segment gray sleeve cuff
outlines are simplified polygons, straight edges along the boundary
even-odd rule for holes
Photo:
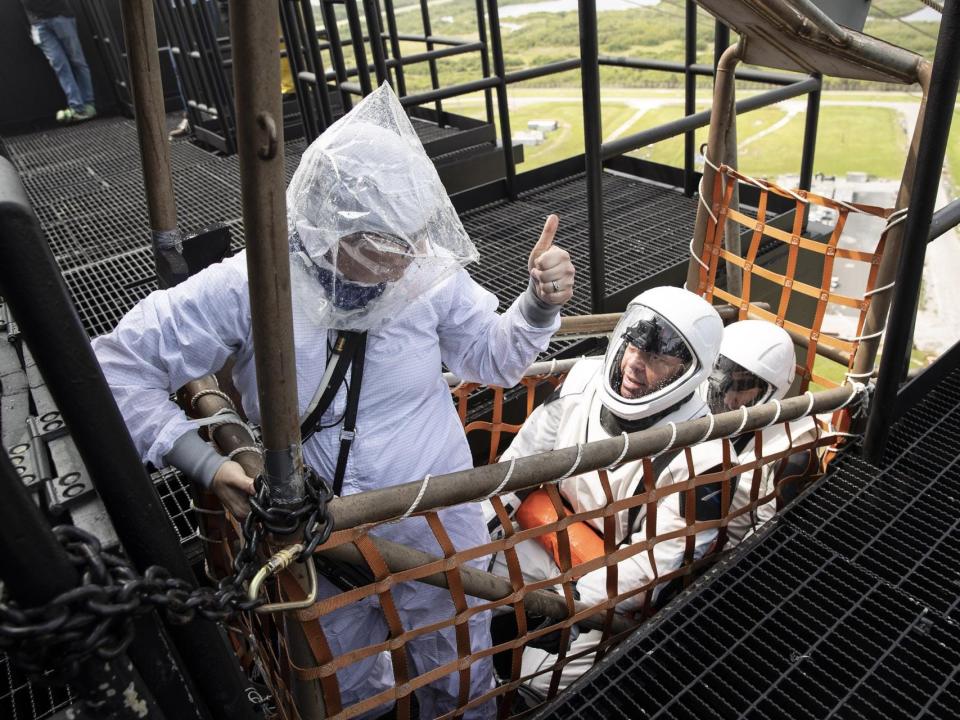
[[[560,312],[562,306],[549,303],[539,298],[533,287],[533,279],[529,278],[528,287],[518,299],[519,309],[525,320],[534,327],[549,327]]]
[[[173,445],[169,452],[164,456],[164,460],[181,471],[190,479],[206,488],[210,487],[214,476],[219,469],[228,459],[218,453],[210,446],[194,431],[190,431],[181,436]]]

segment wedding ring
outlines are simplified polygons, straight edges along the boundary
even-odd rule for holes
[[[557,293],[561,291],[561,290],[556,280],[552,280],[554,281],[551,281],[554,294],[555,293]]]

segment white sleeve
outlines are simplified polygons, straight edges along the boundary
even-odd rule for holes
[[[243,259],[234,258],[209,268],[168,290],[154,292],[131,309],[112,332],[93,340],[93,347],[112,392],[142,459],[160,467],[166,464],[163,459],[177,440],[196,427],[169,398],[169,394],[187,382],[217,371],[248,339],[250,328],[246,275],[235,265]]]
[[[508,461],[515,458],[526,457],[554,450],[565,405],[569,398],[560,397],[537,407],[526,420],[506,451],[502,455],[499,462]]]
[[[660,577],[679,568],[683,562],[686,538],[678,537],[654,545],[652,562],[649,549],[641,551],[617,564],[619,594],[644,586],[656,577]],[[599,568],[583,576],[576,584],[583,603],[596,604],[607,600],[606,581],[606,568]],[[656,535],[663,535],[685,528],[687,523],[677,512],[668,510],[668,506],[676,504],[668,501],[658,506]],[[694,557],[698,558],[704,554],[716,537],[716,529],[697,533]],[[641,608],[645,594],[639,593],[618,604],[619,612],[630,612]],[[646,533],[642,530],[631,537],[637,543],[646,539]],[[654,593],[654,601],[664,586],[660,585]]]
[[[442,360],[446,366],[463,380],[507,387],[515,386],[526,369],[547,346],[560,321],[558,316],[548,327],[536,327],[527,322],[520,311],[518,299],[504,314],[496,314],[498,302],[493,294],[485,290],[471,278],[465,270],[460,270],[449,282],[447,289],[447,306],[442,314],[438,328]]]

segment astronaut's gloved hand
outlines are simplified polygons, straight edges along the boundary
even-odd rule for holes
[[[528,642],[528,646],[540,649],[552,654],[559,654],[561,648],[562,630],[559,629]],[[534,631],[557,623],[558,621],[553,618],[528,615],[527,620],[528,631]],[[565,650],[569,649],[570,645],[576,640],[580,633],[579,625],[573,624],[570,629]]]
[[[227,461],[220,466],[214,477],[210,487],[225,508],[229,511],[239,520],[243,520],[250,512],[249,497],[255,494],[254,485],[254,480],[247,475],[241,465],[233,461]]]

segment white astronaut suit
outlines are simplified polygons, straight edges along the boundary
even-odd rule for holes
[[[757,320],[742,320],[726,327],[715,367],[704,387],[708,405],[714,414],[783,399],[794,381],[796,367],[794,345],[788,333],[773,323]],[[816,450],[793,454],[741,475],[732,503],[733,508],[745,507],[751,500],[767,497],[774,492],[776,484],[800,478],[816,467],[818,456]],[[762,430],[760,451],[764,457],[787,451],[791,448],[819,437],[820,431],[813,417],[807,417],[785,424],[779,423]],[[776,503],[772,499],[757,506],[755,510],[736,516],[727,526],[727,549],[736,546],[776,514]],[[747,433],[733,441],[741,464],[748,464],[757,459],[756,433]]]
[[[331,329],[368,330],[355,439],[346,466],[342,494],[357,493],[472,467],[465,435],[441,373],[441,362],[463,379],[511,387],[546,345],[559,324],[559,307],[545,315],[529,289],[504,314],[496,314],[497,299],[471,279],[462,266],[478,257],[401,107],[387,87],[379,89],[308,148],[287,193],[291,245],[297,385],[301,415],[305,412],[326,369]],[[130,311],[113,332],[94,340],[95,350],[142,459],[164,467],[187,445],[196,450],[197,430],[168,396],[187,381],[218,371],[230,356],[235,359],[233,378],[250,421],[260,423],[245,258],[242,252],[171,289],[153,293]],[[384,640],[389,633],[375,596],[320,618],[334,656]],[[392,592],[406,630],[454,616],[450,592],[417,583],[397,585]],[[340,447],[338,420],[343,417],[348,392],[342,386],[320,421],[331,429],[318,431],[303,446],[304,461],[329,481],[333,476]],[[387,655],[379,653],[344,668],[337,674],[344,705],[349,705],[395,685]],[[415,676],[458,658],[454,627],[412,639],[407,648]],[[479,506],[474,504],[445,509],[439,515],[458,550],[489,541]],[[376,528],[375,534],[435,555],[442,554],[425,519],[416,517]],[[417,692],[422,718],[433,717],[456,707],[460,680],[456,670]],[[348,282],[338,274],[343,262],[365,265],[374,274],[384,268],[370,267],[371,259],[395,251],[404,256],[377,282]],[[493,688],[492,665],[488,657],[470,667],[471,698]],[[473,652],[490,646],[489,613],[474,614],[469,624]],[[185,462],[199,481],[208,483],[222,460],[205,457]],[[494,717],[493,701],[468,711],[467,717]],[[322,581],[326,597],[339,590]],[[351,254],[338,264],[337,252]]]
[[[574,365],[557,394],[531,415],[500,461],[616,436],[620,433],[699,418],[707,413],[707,407],[698,389],[711,370],[720,346],[723,325],[717,313],[700,297],[679,288],[663,287],[645,291],[631,302],[611,338],[605,358],[587,358]],[[673,343],[684,344],[690,359],[672,380],[638,398],[623,398],[617,379],[618,363],[627,344],[639,345],[644,340],[629,336],[632,328],[647,326],[647,348],[661,340],[649,331],[651,321],[667,327]],[[617,564],[619,593],[638,588],[682,565],[686,539],[678,538],[655,544],[652,559],[645,550]],[[559,491],[573,513],[606,507],[607,501],[595,471],[560,480]],[[518,560],[526,582],[534,582],[558,576],[560,572],[551,553],[533,539],[517,544]],[[643,463],[636,460],[608,470],[608,481],[615,501],[643,492]],[[658,536],[688,526],[681,505],[683,493],[672,493],[659,501],[656,519]],[[575,586],[583,604],[594,604],[607,600],[606,567],[586,573]],[[644,540],[645,506],[640,506],[631,529],[627,512],[618,513],[615,542],[619,545]],[[724,453],[720,440],[692,447],[694,470],[700,474],[720,465]],[[657,485],[663,487],[689,478],[685,453],[678,452],[657,477]],[[526,675],[552,666],[557,656],[529,645],[523,653],[522,674]],[[594,664],[593,652],[569,662],[563,669],[559,687],[564,688]],[[698,518],[714,504],[719,518],[721,493],[711,485],[698,488]],[[567,651],[568,656],[594,647],[602,637],[600,631],[581,632]],[[716,539],[716,530],[696,534],[694,557],[701,557]],[[644,601],[643,593],[634,595],[617,605],[620,612],[636,611]],[[544,693],[550,685],[551,671],[529,680],[529,686]],[[499,552],[491,565],[494,573],[509,576],[505,555]],[[588,521],[602,536],[603,518]],[[489,522],[496,515],[487,502],[484,513]],[[517,498],[503,498],[516,508]],[[655,601],[663,586],[659,585],[652,596]]]

